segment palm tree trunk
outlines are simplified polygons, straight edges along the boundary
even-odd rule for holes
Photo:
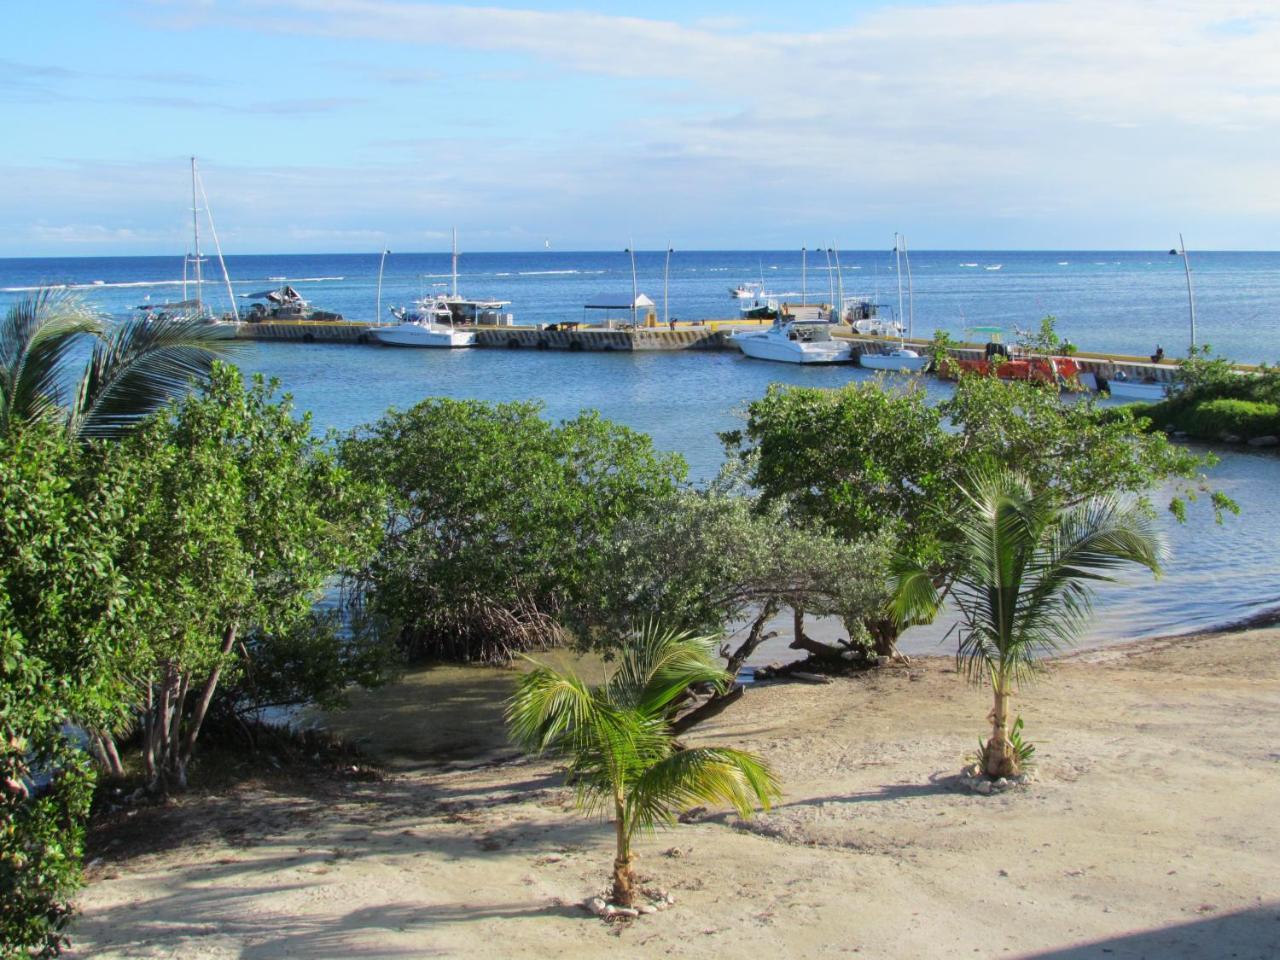
[[[991,713],[992,735],[986,746],[985,766],[987,775],[993,778],[1014,776],[1018,774],[1017,761],[1009,735],[1009,695],[1007,687],[1001,678],[993,682],[994,696],[994,705]]]
[[[613,884],[610,901],[617,906],[632,907],[634,899],[634,876],[630,846],[630,839],[626,824],[624,803],[620,794],[615,794],[615,818],[617,847],[614,865]]]

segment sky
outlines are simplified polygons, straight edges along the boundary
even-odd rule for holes
[[[61,0],[6,4],[0,59],[0,257],[172,254],[190,246],[190,156],[196,155],[224,251],[231,253],[442,251],[455,225],[469,250],[580,249],[693,249],[882,248],[900,230],[916,249],[1166,249],[1184,232],[1190,249],[1280,249],[1280,5],[1273,0],[1022,0],[1018,2],[759,2],[413,2],[405,0]]]

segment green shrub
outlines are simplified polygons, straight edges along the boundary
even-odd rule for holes
[[[1237,399],[1223,398],[1200,402],[1182,414],[1178,419],[1178,426],[1193,436],[1208,439],[1216,439],[1225,434],[1231,434],[1245,439],[1262,435],[1280,433],[1280,408],[1276,404]]]

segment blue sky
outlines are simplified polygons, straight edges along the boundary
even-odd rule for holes
[[[788,248],[801,245],[879,248],[899,229],[919,248],[1163,248],[1182,230],[1193,248],[1280,249],[1280,8],[1270,1],[1026,0],[1022,2],[719,2],[444,4],[389,0],[65,0],[7,8],[0,66],[0,112],[7,145],[0,157],[0,256],[168,254],[184,248],[189,228],[187,156],[198,155],[225,250],[241,253],[441,249],[455,224],[472,250],[529,249],[550,238],[558,249],[663,248]]]

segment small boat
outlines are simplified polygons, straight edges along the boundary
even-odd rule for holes
[[[391,346],[437,348],[456,348],[473,346],[477,337],[473,330],[460,330],[455,326],[454,317],[446,298],[441,297],[428,301],[421,301],[412,309],[392,308],[391,313],[400,322],[394,325],[373,328],[371,332],[380,343]]]
[[[1151,379],[1131,380],[1121,376],[1105,378],[1099,385],[1100,389],[1109,393],[1112,398],[1116,399],[1158,401],[1165,399],[1168,391],[1168,384]]]
[[[279,289],[239,295],[244,299],[256,300],[244,317],[244,321],[252,323],[280,321],[319,321],[338,322],[343,320],[342,314],[316,309],[294,288],[287,284]]]
[[[748,299],[757,300],[762,298],[763,294],[763,284],[759,282],[744,282],[729,290],[730,296],[735,299]]]
[[[740,317],[745,320],[776,320],[780,312],[778,301],[773,299],[755,299],[749,304],[742,305],[739,309]]]
[[[909,373],[914,373],[922,371],[929,361],[928,356],[923,356],[916,351],[904,346],[900,346],[882,354],[874,354],[864,353],[859,356],[859,363],[863,368],[876,370]]]
[[[827,321],[804,320],[790,320],[785,322],[776,322],[766,330],[736,333],[732,339],[746,357],[757,359],[804,364],[826,364],[848,362],[852,356],[851,344],[833,339],[830,332],[832,325]]]

